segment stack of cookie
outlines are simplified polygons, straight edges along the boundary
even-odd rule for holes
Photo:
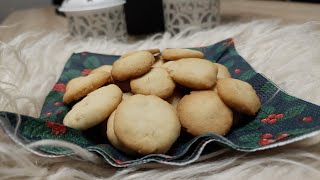
[[[63,120],[64,125],[80,130],[86,130],[104,122],[107,124],[106,130],[107,138],[114,147],[128,154],[140,154],[144,155],[156,153],[166,153],[177,139],[182,128],[194,136],[210,133],[225,135],[230,131],[235,119],[235,114],[244,114],[254,116],[260,108],[260,101],[253,87],[248,83],[232,78],[227,68],[220,64],[205,60],[203,52],[187,49],[166,49],[161,54],[159,49],[151,49],[149,50],[133,51],[125,53],[112,65],[105,65],[91,71],[88,76],[75,78],[68,82],[63,99],[65,104],[75,103]]]

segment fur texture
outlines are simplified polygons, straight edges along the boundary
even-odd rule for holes
[[[120,54],[128,50],[157,48],[190,47],[206,46],[230,37],[234,37],[237,50],[257,71],[264,74],[288,93],[314,103],[320,105],[319,91],[320,83],[320,23],[310,22],[305,24],[284,26],[274,21],[254,21],[246,24],[232,24],[220,26],[211,30],[200,32],[186,36],[182,33],[172,38],[168,33],[155,35],[134,43],[123,43],[108,39],[97,40],[91,39],[84,41],[70,38],[67,33],[55,32],[50,33],[36,32],[25,32],[9,42],[0,44],[0,110],[15,112],[35,117],[39,115],[43,103],[46,96],[59,77],[65,63],[72,53],[86,51],[107,54]],[[240,153],[227,150],[213,154],[209,159],[181,167],[173,167],[156,164],[151,164],[138,167],[122,169],[115,169],[104,163],[96,156],[68,143],[52,141],[41,141],[23,148],[19,147],[8,140],[0,130],[0,175],[1,179],[97,179],[181,179],[252,179],[320,179],[320,139],[319,135],[300,142],[270,150],[251,153]],[[68,147],[76,151],[80,158],[45,158],[33,155],[25,149],[48,143]]]

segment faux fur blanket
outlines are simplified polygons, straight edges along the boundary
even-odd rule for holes
[[[288,93],[313,103],[320,105],[320,23],[312,22],[296,25],[283,25],[274,21],[255,21],[249,23],[224,25],[213,29],[186,36],[182,34],[172,37],[168,34],[158,34],[133,43],[122,43],[108,39],[92,39],[84,41],[73,39],[67,33],[55,32],[48,33],[40,32],[24,32],[9,42],[0,44],[0,111],[9,111],[37,117],[47,94],[59,77],[65,63],[73,52],[87,51],[108,54],[120,54],[128,50],[158,48],[162,49],[173,47],[196,47],[209,45],[230,37],[234,38],[237,51],[250,63],[255,70],[265,75]],[[241,153],[233,151],[228,151],[215,157],[202,157],[202,159],[209,158],[186,166],[178,167],[159,165],[137,167],[121,169],[114,168],[86,152],[79,150],[78,155],[84,159],[72,157],[56,158],[46,158],[33,155],[24,148],[12,143],[0,130],[0,179],[102,179],[106,178],[113,179],[262,179],[320,179],[320,135],[300,142],[270,150],[251,153]]]

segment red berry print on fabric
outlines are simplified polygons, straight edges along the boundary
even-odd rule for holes
[[[260,136],[260,140],[258,142],[259,145],[262,146],[268,145],[277,141],[281,139],[283,139],[289,136],[289,134],[285,133],[280,134],[278,135],[274,138],[273,139],[274,135],[270,133],[265,133]]]
[[[269,139],[273,137],[273,135],[269,133],[266,133],[262,135],[261,138],[264,139]]]
[[[277,119],[279,119],[283,117],[285,115],[283,114],[278,114],[274,117]]]
[[[46,121],[46,125],[47,127],[52,129],[52,133],[55,135],[64,134],[66,133],[67,129],[63,124],[56,123],[48,121]]]
[[[232,39],[228,41],[223,43],[223,45],[234,45],[234,40]]]
[[[304,122],[310,122],[314,119],[313,118],[312,116],[309,116],[305,117],[301,120]]]
[[[285,116],[283,115],[285,114],[280,113],[282,114],[271,114],[269,115],[265,118],[261,120],[261,123],[266,123],[273,124],[277,122],[278,120],[279,119]]]
[[[93,70],[89,69],[85,69],[80,73],[84,76],[85,76],[89,74],[91,74],[89,73]]]
[[[272,143],[276,141],[275,140],[269,139],[262,139],[260,140],[259,140],[258,144],[262,146],[264,146]]]
[[[48,112],[43,116],[47,117],[51,115],[52,113],[53,112]]]
[[[274,117],[278,114],[272,114],[270,115],[266,118],[271,119],[276,118]]]
[[[53,104],[56,106],[61,106],[62,104],[62,103],[58,101]]]
[[[273,124],[277,122],[277,119],[273,118],[274,119],[270,119],[268,122],[269,124]]]
[[[116,159],[115,162],[118,164],[122,164],[124,163],[120,160]]]
[[[277,140],[285,138],[289,136],[289,134],[279,134],[276,138]]]
[[[53,90],[56,91],[61,92],[65,92],[66,91],[66,87],[65,84],[61,83],[58,83],[54,85]]]
[[[236,74],[238,74],[242,71],[238,68],[234,70],[235,75]]]
[[[56,113],[59,115],[63,113],[64,111],[65,110],[60,110]]]

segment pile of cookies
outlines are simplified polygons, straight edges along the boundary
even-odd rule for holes
[[[210,133],[225,135],[230,131],[235,119],[235,114],[255,115],[260,108],[260,100],[252,86],[246,82],[232,78],[227,68],[220,64],[205,60],[203,52],[187,49],[167,49],[161,52],[157,49],[133,51],[124,54],[112,65],[105,65],[91,71],[89,75],[72,79],[68,82],[63,99],[65,104],[75,104],[65,117],[63,121],[64,125],[79,130],[85,130],[105,122],[107,138],[114,147],[128,154],[139,154],[144,155],[156,153],[166,153],[177,139],[182,129],[195,136]]]

